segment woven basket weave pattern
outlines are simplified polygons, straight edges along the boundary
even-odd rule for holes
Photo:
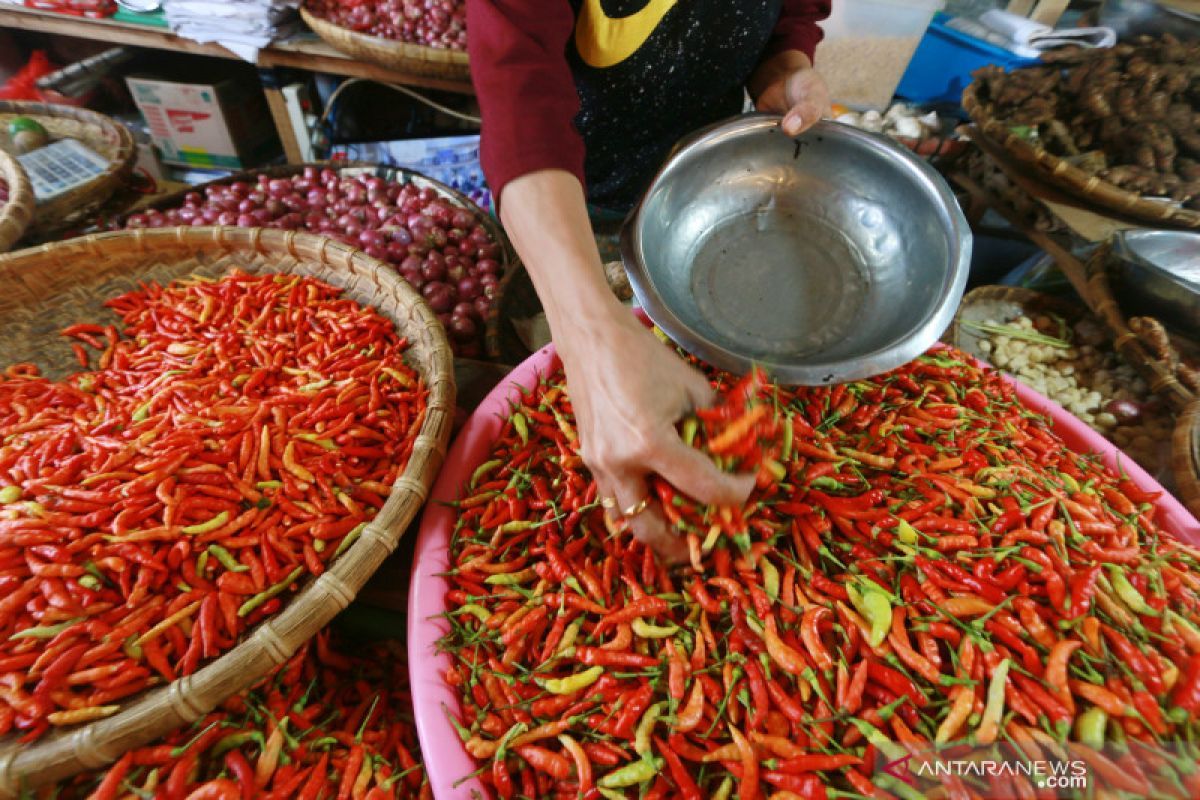
[[[18,116],[31,116],[45,128],[53,140],[68,138],[76,139],[109,161],[109,167],[90,182],[38,205],[32,231],[35,236],[45,238],[83,219],[101,205],[129,177],[135,157],[135,145],[132,135],[125,127],[110,118],[92,111],[65,106],[19,101],[0,101],[0,129],[6,129],[10,120]]]
[[[1200,212],[1182,208],[1175,205],[1146,199],[1140,195],[1121,188],[1075,166],[1054,154],[1013,134],[1003,122],[994,118],[987,103],[979,98],[978,93],[981,84],[976,80],[963,91],[962,106],[986,137],[1000,145],[1018,162],[1035,169],[1045,180],[1101,207],[1147,222],[1200,229]]]
[[[301,6],[300,13],[307,25],[322,39],[336,49],[357,59],[368,61],[395,71],[412,75],[453,80],[466,81],[470,77],[468,54],[462,51],[443,48],[436,48],[367,35],[350,30],[320,17]]]
[[[18,161],[6,152],[0,150],[0,176],[8,187],[8,201],[0,206],[0,252],[5,252],[19,240],[33,218],[35,200],[29,181]]]
[[[233,649],[195,673],[129,701],[115,716],[51,735],[33,745],[0,744],[0,794],[14,797],[21,785],[45,785],[112,762],[129,749],[140,746],[200,717],[226,698],[248,686],[295,651],[344,608],[397,543],[425,499],[443,459],[453,419],[455,396],[451,355],[442,328],[426,304],[387,265],[329,239],[299,233],[257,229],[177,228],[99,234],[0,256],[0,276],[8,290],[0,296],[0,348],[7,362],[34,359],[48,374],[60,376],[72,370],[69,350],[56,332],[70,322],[113,319],[103,307],[104,300],[151,280],[165,282],[196,273],[214,278],[236,268],[253,273],[289,273],[310,276],[342,288],[351,299],[373,306],[392,321],[411,344],[405,358],[419,372],[429,392],[427,410],[409,461],[382,509],[356,542],[318,578],[309,582],[279,613],[262,623]]]

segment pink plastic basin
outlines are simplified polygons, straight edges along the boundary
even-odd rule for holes
[[[448,715],[460,718],[461,709],[455,693],[442,677],[451,664],[450,657],[437,651],[436,644],[449,627],[438,615],[444,612],[449,582],[438,574],[448,569],[448,543],[456,518],[455,510],[444,503],[456,500],[475,468],[486,459],[510,409],[510,403],[518,400],[521,388],[533,387],[540,377],[558,368],[559,361],[551,344],[529,357],[487,396],[460,432],[449,453],[422,518],[414,560],[408,607],[408,642],[414,713],[424,760],[435,798],[442,800],[490,796],[486,788],[476,779],[459,782],[480,767],[464,749]],[[1200,546],[1200,523],[1133,460],[1123,455],[1117,448],[1051,400],[1010,378],[1023,405],[1053,419],[1055,432],[1076,452],[1098,452],[1108,469],[1121,470],[1142,489],[1163,494],[1156,503],[1162,528],[1180,539]]]

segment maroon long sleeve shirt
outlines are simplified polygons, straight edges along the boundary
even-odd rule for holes
[[[817,22],[829,14],[830,0],[467,0],[469,44],[473,78],[482,113],[481,162],[495,198],[509,181],[528,173],[553,167],[577,175],[593,204],[620,212],[633,206],[674,144],[687,133],[741,111],[745,82],[760,61],[784,50],[799,50],[811,57],[822,34]]]

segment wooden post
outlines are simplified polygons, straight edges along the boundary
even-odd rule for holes
[[[1032,20],[1052,28],[1056,27],[1058,23],[1069,4],[1069,0],[1039,0],[1031,16]]]

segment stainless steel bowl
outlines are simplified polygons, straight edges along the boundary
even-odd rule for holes
[[[931,167],[891,140],[834,122],[822,122],[794,140],[781,132],[775,116],[748,114],[701,131],[684,141],[664,166],[622,230],[622,253],[635,294],[653,321],[686,349],[715,366],[740,372],[755,363],[766,367],[778,381],[810,385],[843,382],[879,374],[909,361],[932,345],[951,321],[967,280],[972,240],[967,224],[948,187]]]
[[[1122,231],[1115,236],[1113,252],[1116,257],[1113,271],[1116,285],[1121,295],[1121,305],[1126,311],[1154,316],[1169,325],[1194,336],[1200,336],[1200,234],[1178,231],[1141,229]]]
[[[1128,39],[1140,34],[1157,35],[1169,33],[1185,41],[1200,39],[1200,16],[1151,0],[1104,0],[1098,20],[1100,25],[1113,28],[1120,39]]]

